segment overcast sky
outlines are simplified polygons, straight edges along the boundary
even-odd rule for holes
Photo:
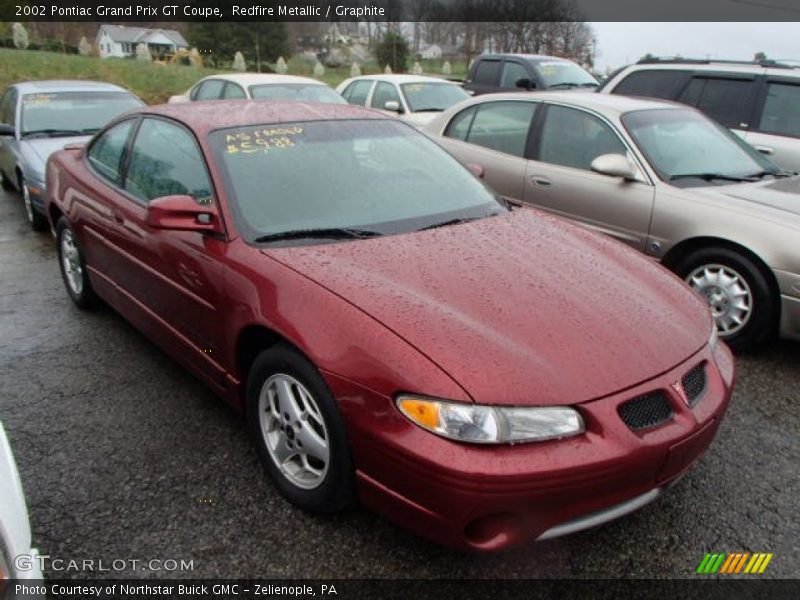
[[[678,54],[688,58],[711,58],[751,60],[756,52],[765,52],[769,58],[800,60],[800,22],[768,23],[682,23],[592,22],[597,40],[596,65],[598,71],[603,72],[609,67],[616,67],[636,61],[648,52],[658,56],[673,56]]]

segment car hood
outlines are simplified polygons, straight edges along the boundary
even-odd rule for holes
[[[83,143],[87,142],[92,136],[76,136],[49,138],[38,138],[23,140],[23,143],[27,150],[26,155],[29,162],[27,166],[30,171],[43,177],[47,160],[50,155],[55,152],[62,149],[68,144]]]
[[[698,188],[692,190],[701,194],[718,198],[740,200],[773,208],[800,216],[800,176],[793,176],[770,181]]]
[[[554,405],[573,404],[608,395],[651,378],[670,369],[700,349],[709,339],[712,324],[707,308],[680,280],[639,254],[614,241],[526,208],[509,214],[426,231],[351,242],[266,250],[262,252],[322,285],[383,323],[446,371],[476,402],[505,405]]]

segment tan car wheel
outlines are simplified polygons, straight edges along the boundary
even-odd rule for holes
[[[703,248],[691,252],[678,263],[675,270],[708,304],[716,325],[719,336],[735,350],[740,351],[750,350],[767,340],[776,331],[777,319],[777,301],[766,276],[756,262],[744,254],[728,248]]]

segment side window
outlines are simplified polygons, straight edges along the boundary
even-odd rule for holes
[[[481,85],[496,86],[501,66],[501,61],[497,60],[480,60],[476,69],[474,80],[473,82]]]
[[[126,172],[125,189],[145,203],[155,198],[170,195],[190,195],[200,204],[210,203],[212,194],[210,181],[201,152],[192,135],[185,128],[160,119],[145,118],[140,126],[131,151],[131,156]]]
[[[764,132],[790,136],[800,137],[800,85],[785,84],[770,82],[767,89],[767,94],[758,129]]]
[[[462,141],[466,141],[476,112],[475,106],[459,112],[450,122],[444,134],[447,137],[458,139]]]
[[[469,131],[467,141],[503,153],[520,157],[524,156],[530,126],[536,107],[536,103],[508,101],[509,102],[490,102],[480,106]]]
[[[208,80],[200,84],[200,85],[194,94],[192,99],[197,101],[206,100],[215,100],[220,98],[224,82],[221,80],[211,79],[213,80]]]
[[[370,106],[374,108],[384,109],[386,101],[397,101],[402,107],[402,103],[396,88],[394,85],[386,82],[378,82],[370,103]]]
[[[15,126],[16,117],[16,110],[17,94],[15,89],[12,88],[7,90],[0,101],[0,123]]]
[[[516,62],[507,62],[504,63],[502,73],[500,86],[506,88],[516,88],[518,79],[530,79],[531,77],[523,65]]]
[[[343,96],[350,104],[365,106],[368,95],[373,83],[371,80],[359,80],[350,84],[346,89]]]
[[[115,185],[121,185],[120,178],[120,172],[121,162],[127,141],[136,119],[129,119],[110,128],[94,141],[87,155],[88,161],[99,175]]]
[[[681,95],[680,101],[698,108],[727,127],[738,127],[749,120],[747,114],[750,96],[755,84],[754,80],[745,80],[718,78],[698,78],[693,79]]]
[[[245,99],[246,95],[244,91],[240,86],[236,84],[228,81],[225,85],[223,96],[224,99]]]
[[[626,148],[612,129],[601,119],[583,111],[556,105],[549,105],[540,136],[538,159],[542,162],[585,170],[589,170],[593,159],[605,154],[617,154],[626,155]]]
[[[688,71],[670,70],[643,70],[633,72],[622,80],[613,90],[613,94],[648,97],[666,99],[673,99],[688,76]]]

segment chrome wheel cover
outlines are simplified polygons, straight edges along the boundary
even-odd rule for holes
[[[83,288],[83,269],[81,265],[79,249],[76,244],[73,232],[69,229],[65,229],[61,234],[60,247],[61,261],[67,283],[71,291],[77,296],[81,295]]]
[[[697,267],[686,278],[687,283],[697,292],[705,298],[708,304],[715,322],[720,337],[729,337],[741,331],[747,324],[752,316],[753,306],[753,297],[750,287],[744,277],[730,267],[719,264],[708,264]]]
[[[30,223],[32,223],[34,219],[33,208],[29,190],[27,186],[23,180],[21,186],[24,206],[26,213],[27,218]]]
[[[258,408],[261,432],[270,457],[285,478],[295,486],[308,490],[317,488],[324,481],[330,461],[329,436],[324,417],[315,399],[303,384],[287,374],[276,374],[267,379],[260,392]]]

